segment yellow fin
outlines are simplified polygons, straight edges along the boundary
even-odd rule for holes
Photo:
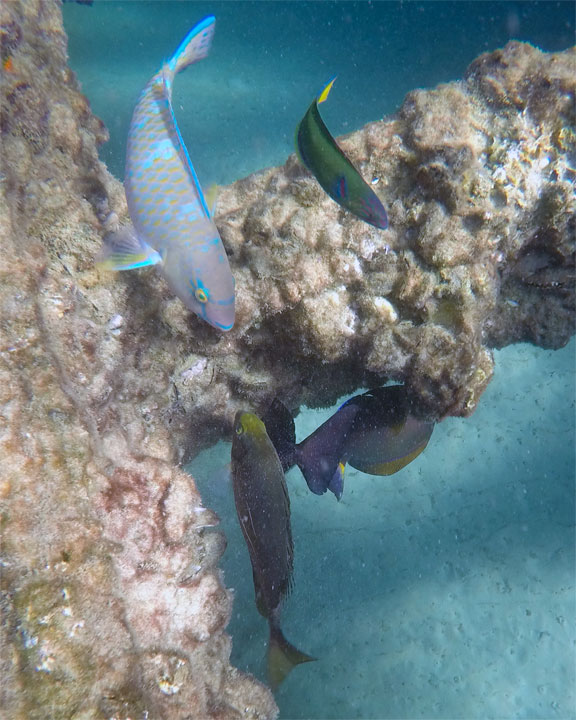
[[[216,209],[218,195],[220,188],[220,186],[216,184],[212,184],[207,190],[205,194],[205,199],[208,210],[211,217],[213,217]]]
[[[268,651],[268,678],[271,688],[274,690],[279,686],[294,667],[299,664],[316,660],[317,659],[304,653],[287,641],[279,627],[273,627],[271,624],[271,628]]]
[[[428,438],[411,452],[404,456],[393,460],[377,464],[369,465],[365,465],[359,469],[363,472],[374,475],[391,475],[396,473],[415,459],[426,447],[428,443]]]
[[[318,94],[317,103],[319,104],[323,103],[327,98],[337,77],[338,76],[334,76],[327,84],[323,89],[319,95]]]

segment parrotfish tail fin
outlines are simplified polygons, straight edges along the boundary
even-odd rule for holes
[[[328,488],[335,496],[339,502],[341,498],[343,493],[344,481],[345,463],[340,461],[336,470],[329,483]]]
[[[162,258],[159,253],[140,239],[132,225],[126,225],[104,237],[104,243],[96,258],[96,264],[99,269],[120,271],[158,264],[162,262]]]
[[[190,65],[205,58],[208,54],[210,49],[214,33],[215,25],[215,16],[208,16],[199,22],[186,36],[168,63],[171,72],[175,74],[183,70]]]
[[[294,420],[288,408],[276,397],[262,418],[268,435],[278,455],[284,472],[286,472],[296,464],[296,440]]]
[[[334,83],[337,77],[336,74],[323,88],[317,97],[316,102],[320,104],[326,101]]]
[[[317,660],[315,658],[300,651],[285,638],[280,627],[274,623],[270,622],[270,635],[267,659],[267,669],[269,684],[274,691],[283,681],[296,665]]]

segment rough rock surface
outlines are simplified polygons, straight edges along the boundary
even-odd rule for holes
[[[269,689],[229,665],[231,641],[224,631],[230,617],[232,596],[223,586],[217,564],[224,547],[220,533],[207,528],[218,521],[202,504],[191,478],[173,465],[169,423],[150,429],[158,404],[149,393],[156,386],[164,396],[172,364],[169,346],[158,370],[152,369],[163,341],[160,323],[143,306],[141,319],[155,338],[155,358],[150,356],[128,320],[116,315],[136,288],[98,287],[92,257],[99,244],[99,224],[94,210],[108,195],[112,204],[120,202],[121,186],[109,177],[97,157],[97,145],[107,133],[94,116],[66,64],[66,44],[59,3],[25,1],[4,3],[0,8],[3,60],[11,59],[3,78],[1,114],[4,205],[1,210],[0,297],[0,424],[2,555],[2,613],[0,627],[0,715],[11,720],[223,718],[274,718],[278,712]],[[126,372],[135,378],[125,389],[113,381]]]
[[[174,467],[185,456],[229,431],[237,407],[263,408],[277,392],[290,404],[328,405],[343,393],[393,377],[409,382],[424,411],[438,417],[471,413],[492,374],[491,348],[524,339],[548,347],[562,347],[574,331],[574,53],[546,54],[518,42],[476,60],[464,81],[410,94],[395,119],[370,125],[340,142],[366,178],[379,178],[377,189],[390,213],[390,230],[379,232],[339,209],[292,156],[284,167],[265,170],[222,190],[217,218],[237,282],[237,325],[231,333],[220,334],[188,313],[153,271],[103,276],[92,265],[102,238],[102,218],[112,212],[125,219],[124,191],[97,159],[97,144],[107,137],[66,66],[66,48],[58,2],[23,0],[0,5],[2,72],[1,110],[3,206],[0,210],[1,395],[0,438],[3,551],[2,586],[2,708],[11,718],[87,717],[273,717],[277,710],[267,689],[229,666],[230,639],[224,633],[232,602],[214,566],[223,547],[209,510],[204,510],[192,479]]]
[[[504,49],[482,56],[470,66],[465,80],[411,93],[394,119],[367,126],[339,142],[367,179],[379,179],[376,189],[389,210],[390,228],[385,233],[362,223],[331,201],[293,155],[284,166],[257,173],[228,187],[219,202],[219,226],[232,259],[238,290],[238,325],[234,333],[235,361],[250,369],[234,390],[254,406],[267,403],[271,389],[279,388],[293,406],[327,404],[345,391],[389,377],[409,382],[426,411],[437,417],[471,414],[494,369],[490,349],[525,340],[551,349],[563,346],[574,332],[575,311],[574,272],[575,259],[574,184],[576,176],[575,88],[576,53],[545,54],[527,44],[511,43]]]

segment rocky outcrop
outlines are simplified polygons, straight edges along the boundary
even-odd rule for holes
[[[224,632],[231,612],[232,594],[224,588],[217,564],[224,547],[215,516],[203,506],[191,477],[174,466],[169,415],[159,426],[153,415],[173,402],[169,380],[174,364],[158,318],[138,300],[146,327],[155,337],[156,352],[149,354],[131,326],[130,295],[143,299],[141,280],[134,278],[138,286],[101,286],[92,261],[100,242],[101,207],[122,206],[122,188],[98,161],[97,145],[107,137],[66,65],[66,44],[59,2],[5,2],[0,9],[4,63],[1,115],[4,202],[1,211],[0,295],[2,326],[0,340],[0,424],[2,551],[1,704],[3,716],[12,720],[59,718],[274,718],[278,712],[269,689],[230,666],[231,640]],[[135,378],[130,391],[113,380],[127,373]]]
[[[464,81],[410,94],[395,118],[368,126],[341,140],[342,146],[380,195],[390,214],[390,230],[380,232],[339,209],[292,156],[283,167],[263,171],[222,189],[216,219],[230,257],[237,284],[237,324],[231,333],[221,334],[188,313],[153,270],[106,276],[93,267],[107,217],[127,218],[122,187],[98,160],[97,147],[107,136],[66,65],[66,45],[58,2],[23,0],[0,7],[2,74],[1,114],[3,206],[0,210],[1,395],[2,609],[2,706],[11,718],[131,717],[148,712],[151,717],[274,717],[277,710],[268,689],[229,666],[230,640],[225,633],[232,600],[215,568],[224,544],[190,477],[177,468],[183,457],[227,434],[238,407],[260,410],[278,393],[289,405],[328,405],[345,392],[393,378],[409,382],[423,412],[438,417],[472,413],[493,372],[491,349],[524,339],[548,347],[562,347],[574,331],[574,52],[549,55],[517,42],[476,60]]]

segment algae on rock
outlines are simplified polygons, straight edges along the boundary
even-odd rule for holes
[[[1,113],[3,192],[0,263],[2,320],[0,345],[3,568],[2,707],[14,718],[75,717],[185,717],[192,707],[197,717],[274,717],[277,711],[268,689],[229,666],[230,640],[225,633],[232,600],[215,566],[223,544],[204,530],[218,521],[202,504],[193,480],[176,467],[184,458],[227,434],[239,407],[262,410],[277,393],[291,406],[328,406],[344,393],[391,379],[408,381],[423,411],[437,418],[471,414],[493,373],[491,349],[522,340],[560,348],[574,332],[574,51],[547,55],[526,44],[512,43],[473,62],[464,81],[410,93],[395,118],[369,125],[339,141],[365,177],[379,178],[378,191],[389,212],[390,228],[382,233],[349,215],[329,199],[292,155],[283,167],[261,171],[222,190],[216,219],[237,281],[237,322],[231,333],[221,335],[188,312],[153,271],[104,276],[93,267],[107,216],[127,217],[123,188],[98,160],[97,145],[107,137],[66,65],[66,43],[58,1],[20,0],[0,5],[2,48],[12,59],[12,70],[2,75]]]
[[[10,52],[12,70],[3,73],[1,104],[3,202],[0,212],[1,239],[0,270],[1,335],[0,347],[2,575],[1,674],[0,704],[6,717],[30,720],[52,718],[274,718],[278,712],[269,689],[229,665],[230,639],[225,633],[233,596],[224,587],[216,564],[223,547],[202,529],[218,521],[203,505],[191,477],[175,466],[174,437],[179,416],[170,382],[180,341],[170,329],[171,298],[161,308],[145,302],[146,277],[103,283],[92,262],[101,241],[101,218],[111,211],[126,212],[122,187],[98,160],[97,147],[108,135],[93,114],[66,62],[66,43],[59,2],[24,0],[1,5],[2,52]]]

